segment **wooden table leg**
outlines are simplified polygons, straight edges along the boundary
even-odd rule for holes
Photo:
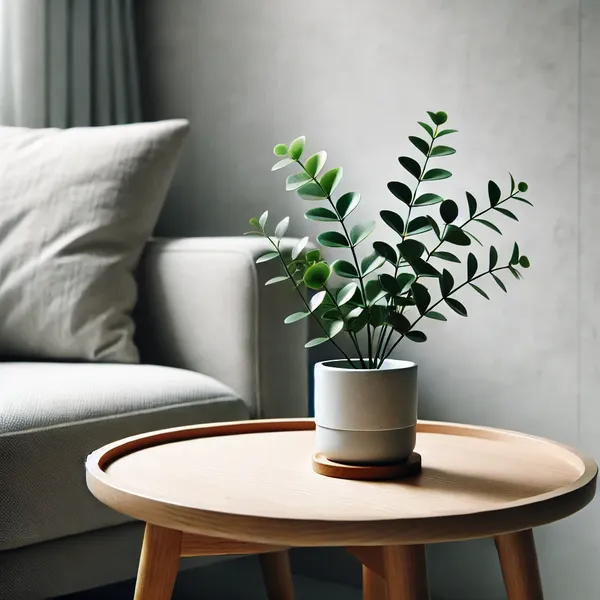
[[[504,581],[509,600],[543,600],[543,593],[533,534],[532,529],[504,535],[494,538],[499,557]]]
[[[385,579],[365,565],[364,564],[362,569],[363,583],[363,600],[387,600],[387,587]]]
[[[261,553],[259,557],[267,593],[269,600],[294,600],[294,592],[289,559],[289,555],[287,551]]]
[[[425,546],[420,545],[412,546],[391,546],[383,548],[383,557],[387,587],[387,600],[429,600],[429,595],[426,564]]]
[[[180,532],[149,524],[146,525],[136,585],[134,600],[171,600],[179,565],[182,533]]]

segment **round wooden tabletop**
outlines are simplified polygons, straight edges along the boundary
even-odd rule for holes
[[[561,519],[583,508],[594,497],[597,471],[595,462],[572,449],[544,439],[496,429],[435,422],[419,422],[416,449],[422,456],[423,472],[413,478],[381,482],[355,481],[329,478],[314,473],[311,463],[314,441],[314,421],[305,419],[255,421],[176,428],[133,437],[106,446],[91,454],[86,462],[88,487],[99,500],[118,511],[153,524],[187,532],[237,540],[289,546],[377,545],[412,544],[486,537],[522,530]]]

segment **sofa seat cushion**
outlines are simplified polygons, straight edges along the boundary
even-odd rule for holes
[[[111,441],[147,431],[183,425],[245,419],[250,416],[246,404],[227,387],[210,377],[189,371],[152,365],[45,363],[0,362],[0,551],[111,526],[132,520],[104,506],[88,492],[85,481],[84,460],[90,452]]]

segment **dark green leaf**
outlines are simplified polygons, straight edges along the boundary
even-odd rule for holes
[[[379,305],[371,307],[370,312],[370,324],[374,327],[379,327],[383,325],[387,321],[387,317],[388,309],[384,306]]]
[[[405,184],[401,182],[395,181],[391,181],[393,182],[388,182],[387,186],[389,190],[395,197],[399,199],[406,204],[410,205],[412,198],[412,193],[409,187]]]
[[[518,264],[520,255],[519,250],[518,244],[515,241],[513,248],[513,250],[509,264],[514,265]]]
[[[297,312],[287,316],[284,321],[285,324],[290,324],[296,322],[305,318],[311,314],[308,312]]]
[[[473,253],[469,253],[467,259],[467,278],[468,280],[472,279],[475,275],[477,271],[478,267],[478,261]]]
[[[381,256],[388,261],[393,265],[396,265],[398,258],[396,252],[390,245],[385,242],[379,241],[373,242],[373,247],[376,253]]]
[[[345,260],[337,260],[332,263],[332,268],[335,273],[339,276],[345,278],[358,278],[359,276],[355,266],[351,263]]]
[[[402,314],[395,312],[391,312],[388,317],[388,321],[394,330],[401,334],[405,334],[410,330],[411,324],[409,320]]]
[[[458,314],[461,316],[466,317],[468,316],[467,310],[465,306],[457,300],[453,298],[446,298],[445,301],[448,306]]]
[[[310,299],[309,303],[311,311],[314,312],[323,302],[327,295],[326,290],[322,290],[313,295]]]
[[[489,252],[489,269],[491,270],[496,266],[498,259],[498,253],[495,247],[491,245]]]
[[[422,277],[440,277],[440,274],[438,270],[421,258],[419,258],[410,260],[410,264],[416,274]]]
[[[393,211],[387,210],[380,211],[380,215],[385,224],[387,225],[397,233],[400,235],[403,235],[404,229],[404,222],[401,216]]]
[[[443,321],[447,321],[447,319],[443,314],[436,311],[429,310],[424,316],[435,320]]]
[[[470,218],[473,218],[477,211],[477,203],[475,198],[470,192],[466,192],[467,202],[468,200],[469,214]]]
[[[269,279],[265,284],[265,286],[274,284],[288,280],[290,278],[286,275],[284,276],[279,276]]]
[[[428,219],[424,216],[419,216],[414,219],[408,223],[407,231],[407,235],[416,235],[430,231],[432,227]]]
[[[386,291],[382,289],[381,285],[378,279],[373,279],[368,281],[365,286],[365,291],[367,299],[367,302],[370,306],[383,298],[387,295]]]
[[[501,207],[495,207],[495,211],[496,210],[502,214],[516,221],[518,221],[519,220],[516,215],[509,210]]]
[[[305,144],[305,136],[301,136],[292,141],[289,147],[288,152],[289,156],[294,160],[298,160],[301,156],[303,152]]]
[[[435,219],[431,215],[427,215],[426,217],[438,240],[441,240],[441,232],[439,227]]]
[[[268,218],[268,211],[266,211],[260,216],[259,221],[259,225],[261,229],[264,229],[265,226]]]
[[[446,129],[439,132],[438,133],[436,137],[436,139],[443,136],[457,132],[457,130],[453,129]]]
[[[417,179],[419,179],[421,172],[421,168],[418,162],[412,158],[404,156],[398,158],[401,165],[412,175]]]
[[[309,239],[307,236],[301,239],[297,242],[292,250],[291,256],[294,261],[300,254],[306,245]]]
[[[308,349],[321,344],[326,343],[330,339],[326,337],[319,337],[311,340],[304,345],[304,347]]]
[[[434,123],[435,124],[439,126],[440,125],[444,124],[447,120],[448,117],[446,113],[442,111],[437,111],[439,112],[434,113],[430,111],[426,111]]]
[[[444,269],[442,273],[442,277],[440,279],[440,289],[443,296],[450,294],[454,286],[454,279],[452,275],[448,270]]]
[[[379,281],[381,285],[382,289],[394,296],[399,295],[401,290],[400,285],[396,279],[391,275],[386,273],[379,275]]]
[[[397,275],[396,279],[400,287],[400,294],[406,293],[411,287],[416,278],[412,273],[404,272]]]
[[[305,200],[312,201],[319,201],[324,199],[328,196],[326,194],[316,182],[312,181],[305,184],[301,187],[296,190],[299,197]]]
[[[428,289],[423,285],[415,281],[412,286],[412,294],[415,301],[416,306],[418,310],[421,315],[425,313],[431,301],[431,298]]]
[[[358,306],[350,310],[346,316],[347,319],[354,319],[361,315],[363,313],[364,309],[362,306]]]
[[[413,298],[411,297],[403,296],[393,297],[393,304],[396,306],[400,307],[415,306],[415,302]]]
[[[275,163],[271,169],[271,171],[276,171],[281,169],[285,167],[294,162],[295,161],[289,158],[285,158]]]
[[[499,228],[494,224],[489,221],[482,219],[475,219],[475,222],[477,222],[491,229],[499,234],[501,234],[501,232]]]
[[[334,231],[330,231],[321,233],[317,236],[317,240],[322,246],[331,247],[349,247],[349,243],[346,237],[342,233]]]
[[[343,176],[343,170],[340,166],[339,168],[335,168],[328,171],[322,176],[320,181],[321,187],[325,190],[326,194],[331,195],[335,190],[341,181]]]
[[[257,218],[255,217],[254,217],[249,220],[249,224],[253,227],[258,228],[260,228],[259,222]]]
[[[452,244],[462,246],[469,246],[471,242],[466,232],[459,228],[453,225],[448,225],[444,240]]]
[[[323,320],[334,321],[338,321],[342,316],[338,308],[329,308],[319,315],[319,318]]]
[[[508,268],[511,273],[517,280],[521,279],[521,275],[518,270],[513,267],[514,266],[509,265]]]
[[[336,208],[341,217],[344,218],[350,214],[358,205],[360,201],[361,197],[360,193],[356,192],[347,192],[338,199],[336,203]]]
[[[357,224],[353,226],[350,232],[350,240],[353,246],[357,246],[360,242],[367,238],[373,231],[375,229],[376,225],[375,221],[368,221],[366,222]]]
[[[490,204],[493,208],[500,201],[501,197],[501,191],[498,185],[494,181],[490,180],[488,183],[488,195],[490,202]]]
[[[340,289],[337,293],[336,299],[338,306],[342,306],[351,300],[355,293],[358,288],[358,284],[355,282],[350,282]]]
[[[527,256],[521,256],[519,262],[520,266],[526,269],[530,267],[530,262]]]
[[[363,329],[367,325],[369,317],[368,311],[363,311],[354,318],[351,317],[351,320],[348,325],[349,330],[356,333]]]
[[[409,136],[409,141],[420,151],[426,156],[428,155],[429,151],[429,144],[423,139],[416,136]]]
[[[418,343],[422,343],[427,341],[427,337],[425,333],[421,331],[415,330],[411,331],[410,331],[405,334],[407,338],[414,342]]]
[[[424,206],[437,204],[443,202],[443,197],[436,194],[430,193],[426,193],[419,196],[415,201],[415,206]]]
[[[305,257],[306,260],[310,262],[315,262],[319,261],[321,257],[320,252],[318,249],[312,249],[307,252],[307,253]]]
[[[516,186],[514,178],[511,173],[509,173],[511,184],[511,195],[513,194],[516,188]]]
[[[453,254],[448,252],[442,251],[435,251],[437,252],[433,252],[431,256],[438,258],[442,260],[445,260],[450,262],[459,263],[461,262],[459,258]]]
[[[285,144],[278,144],[274,147],[273,152],[275,156],[286,156],[288,152],[288,146]]]
[[[519,182],[518,187],[519,192],[523,193],[527,192],[528,188],[528,184],[524,182]]]
[[[272,260],[278,258],[279,254],[276,252],[269,252],[259,257],[256,261],[257,265],[258,264]]]
[[[454,201],[450,199],[444,200],[440,206],[440,215],[446,224],[449,224],[455,221],[458,216],[459,212],[458,205]]]
[[[326,221],[330,222],[339,220],[337,216],[334,212],[329,209],[321,207],[309,209],[305,214],[305,218],[310,220],[317,221]]]
[[[420,242],[416,240],[412,239],[405,239],[399,246],[402,256],[409,262],[415,259],[419,258],[425,253],[426,249],[424,245]]]
[[[378,253],[373,252],[362,259],[361,264],[361,269],[362,275],[367,275],[385,264],[385,259],[377,254]]]
[[[289,175],[286,180],[286,191],[292,191],[297,189],[301,187],[311,180],[311,176],[304,172]]]
[[[492,274],[492,276],[500,288],[505,292],[507,292],[507,290],[504,284],[501,279],[494,274]]]
[[[478,238],[477,238],[470,232],[466,230],[463,230],[467,235],[481,246],[483,246],[483,245]]]
[[[440,145],[441,146],[434,147],[431,152],[431,156],[434,157],[448,156],[456,153],[456,150],[452,147]]]
[[[422,179],[427,181],[440,180],[446,179],[451,177],[452,173],[444,169],[435,168],[431,169],[424,174]]]
[[[426,123],[419,121],[418,120],[418,124],[433,138],[434,132],[430,125],[429,125]]]
[[[485,298],[489,300],[489,297],[485,291],[478,286],[472,283],[468,284],[481,295]]]
[[[309,267],[304,274],[303,280],[306,286],[312,289],[319,290],[325,285],[331,274],[331,269],[326,263],[320,262]]]
[[[525,203],[531,206],[533,206],[533,204],[528,200],[524,198],[515,196],[513,198],[518,201]]]
[[[325,164],[327,157],[327,153],[324,151],[320,151],[307,159],[304,166],[306,170],[311,177],[316,177],[322,169]]]
[[[277,239],[282,239],[285,234],[288,228],[290,219],[289,217],[286,217],[280,221],[276,226],[274,234]]]

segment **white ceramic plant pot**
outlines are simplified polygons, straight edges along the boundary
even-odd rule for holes
[[[411,362],[387,359],[379,370],[354,369],[345,359],[321,362],[315,365],[314,393],[316,432],[316,451],[333,461],[350,464],[379,464],[400,462],[408,458],[414,449],[416,440],[417,404],[417,365]]]

